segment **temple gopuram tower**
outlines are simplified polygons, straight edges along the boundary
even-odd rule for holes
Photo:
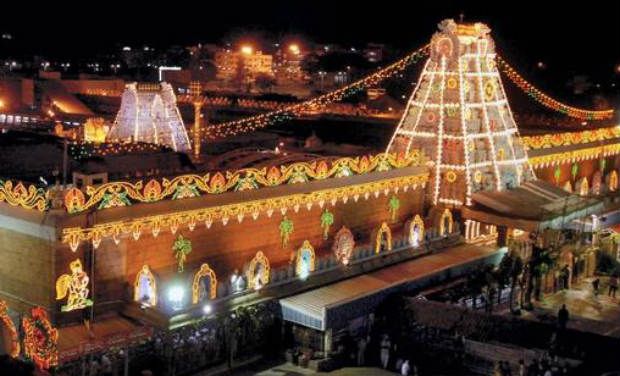
[[[107,137],[109,141],[141,142],[165,145],[176,151],[183,152],[191,150],[191,145],[181,116],[178,109],[176,97],[172,86],[167,83],[132,83],[127,85],[122,96],[121,106],[111,129]]]
[[[517,187],[526,181],[535,179],[517,129],[496,64],[495,44],[489,34],[490,30],[484,23],[458,24],[450,18],[439,23],[439,31],[432,36],[429,58],[426,62],[395,133],[389,143],[387,152],[407,152],[413,149],[423,150],[431,162],[431,179],[429,183],[429,198],[432,205],[455,207],[472,204],[472,193],[480,191],[500,191]]]

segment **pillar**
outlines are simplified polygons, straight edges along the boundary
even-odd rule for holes
[[[326,357],[332,350],[332,329],[326,329],[324,332],[324,353]]]
[[[200,131],[201,127],[201,111],[203,104],[202,100],[197,100],[193,102],[194,108],[194,115],[193,138],[193,154],[196,159],[200,158],[201,146],[201,141],[200,137],[201,133]]]
[[[507,240],[507,227],[505,226],[498,226],[497,229],[497,235],[498,233],[497,240],[497,246],[502,247],[506,246]]]

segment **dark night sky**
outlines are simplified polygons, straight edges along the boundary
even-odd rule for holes
[[[316,41],[363,45],[366,41],[381,42],[411,50],[427,41],[441,18],[456,17],[463,11],[466,21],[484,21],[490,25],[501,51],[518,64],[527,67],[540,60],[546,62],[549,71],[584,74],[611,81],[614,66],[620,63],[620,2],[596,0],[584,1],[441,1],[345,0],[283,1],[273,0],[247,1],[192,1],[146,2],[109,0],[111,1],[49,2],[41,6],[28,1],[18,2],[14,11],[3,13],[0,31],[12,33],[17,38],[14,42],[26,51],[77,57],[119,44],[164,46],[170,44],[187,44],[197,42],[216,42],[237,28],[269,31],[275,35],[291,33],[303,34]]]

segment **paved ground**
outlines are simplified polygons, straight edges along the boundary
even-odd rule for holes
[[[523,311],[524,318],[537,319],[543,321],[556,321],[557,313],[562,304],[566,304],[570,316],[568,327],[574,329],[612,336],[620,338],[620,291],[615,298],[607,296],[608,288],[608,278],[600,278],[601,283],[598,297],[594,294],[591,283],[592,279],[586,279],[580,283],[572,286],[571,290],[566,290],[545,296],[541,302],[535,303],[535,310],[531,312]]]
[[[294,376],[317,375],[342,376],[393,376],[397,373],[386,371],[381,369],[364,367],[346,368],[341,369],[327,373],[317,373],[311,370],[286,363],[284,363],[262,370],[250,370],[237,372],[233,373],[233,376],[248,376],[252,375],[261,376]]]

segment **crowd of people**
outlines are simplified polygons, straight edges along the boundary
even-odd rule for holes
[[[110,348],[64,364],[56,370],[56,376],[114,376],[123,375],[125,367],[129,367],[129,374],[164,375],[178,375],[200,370],[216,364],[229,364],[236,358],[261,351],[261,344],[272,336],[264,335],[266,331],[271,329],[274,317],[272,304],[267,303],[254,307],[237,309],[229,316],[218,317],[169,331],[165,330],[157,332],[148,340],[123,348]]]

